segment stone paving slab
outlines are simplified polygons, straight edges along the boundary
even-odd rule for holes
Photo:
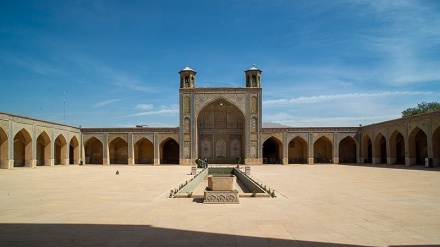
[[[397,166],[323,165],[252,166],[251,175],[277,191],[278,198],[240,198],[240,204],[207,205],[194,198],[167,198],[170,190],[191,177],[190,167],[174,166],[89,166],[66,166],[27,168],[17,168],[13,170],[0,170],[0,246],[203,246],[395,246],[399,245],[414,246],[440,246],[440,169],[408,168]],[[121,174],[115,175],[117,169]]]

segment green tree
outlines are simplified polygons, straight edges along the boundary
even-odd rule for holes
[[[427,102],[422,102],[417,105],[417,107],[409,108],[403,111],[402,112],[402,117],[406,117],[410,116],[424,113],[433,111],[440,110],[440,103],[438,102],[433,102],[425,103]]]

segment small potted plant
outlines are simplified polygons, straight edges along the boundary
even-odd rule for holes
[[[237,157],[236,159],[237,165],[237,169],[241,168],[240,167],[241,159],[241,157]]]

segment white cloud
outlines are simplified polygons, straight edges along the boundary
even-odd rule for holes
[[[44,63],[40,61],[37,61],[28,57],[22,57],[15,55],[14,56],[7,54],[5,54],[2,60],[16,65],[25,69],[33,72],[39,74],[48,76],[55,75],[59,75],[64,73],[56,69],[52,66],[48,64]]]
[[[94,104],[93,108],[98,108],[112,103],[123,100],[124,99],[114,99],[110,100],[104,101]]]
[[[140,104],[136,106],[136,109],[143,110],[143,112],[141,112],[129,115],[126,117],[146,116],[152,115],[156,115],[179,114],[179,110],[178,105],[162,105],[157,108],[159,109],[154,109],[153,105],[150,105]]]
[[[382,115],[360,116],[353,116],[331,117],[322,117],[300,116],[295,116],[284,113],[279,113],[274,115],[264,116],[264,121],[279,123],[287,126],[296,127],[355,127],[360,125],[358,124],[366,125],[380,122],[401,117],[398,115]]]
[[[153,104],[139,104],[137,105],[136,105],[135,109],[138,110],[152,110],[153,108]]]
[[[339,100],[346,99],[372,98],[384,97],[399,96],[427,95],[438,93],[439,92],[420,92],[414,91],[416,92],[405,91],[403,92],[398,91],[394,92],[390,92],[368,93],[353,93],[345,94],[323,95],[303,97],[287,99],[267,100],[263,101],[263,106],[273,106],[293,104],[315,103],[325,101]]]
[[[151,111],[138,113],[127,116],[129,117],[140,116],[157,115],[175,114],[178,114],[179,112],[179,110],[177,109],[159,109],[161,110],[157,110]]]

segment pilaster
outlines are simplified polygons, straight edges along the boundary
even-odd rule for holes
[[[103,165],[109,165],[110,163],[109,150],[108,137],[108,133],[104,133],[103,136]]]
[[[308,163],[309,165],[313,165],[314,163],[314,150],[313,145],[314,147],[313,136],[313,132],[311,132],[309,133],[308,146],[309,151],[308,153],[309,157],[308,158]]]
[[[128,148],[128,165],[129,165],[133,166],[135,163],[134,153],[133,142],[133,134],[131,133],[129,133],[127,138]]]
[[[153,136],[154,153],[154,164],[155,166],[160,165],[160,155],[159,150],[160,152],[159,148],[160,149],[158,141],[158,137],[157,133],[154,133]]]

